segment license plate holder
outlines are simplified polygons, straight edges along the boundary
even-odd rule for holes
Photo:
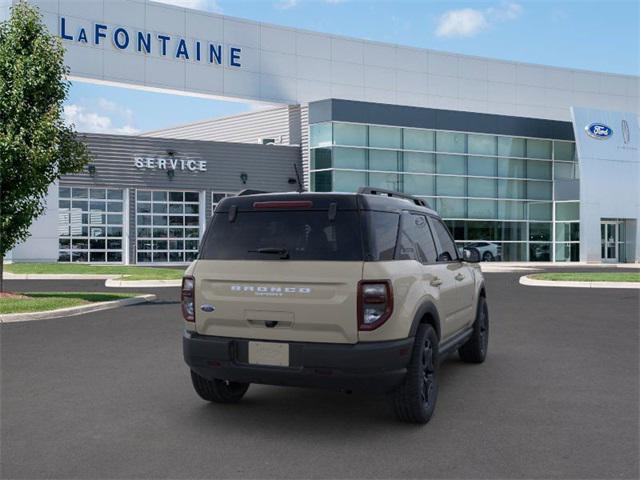
[[[248,364],[270,366],[289,367],[289,343],[268,342],[249,341],[248,352]]]

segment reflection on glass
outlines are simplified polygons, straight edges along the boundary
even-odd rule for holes
[[[468,134],[468,153],[472,154],[476,154],[490,156],[495,156],[497,153],[497,137],[490,135],[476,135]]]
[[[334,142],[336,145],[357,146],[367,146],[367,128],[365,125],[361,125],[338,123],[334,123]]]
[[[392,127],[370,126],[369,129],[369,146],[373,148],[379,148],[400,149],[402,146],[402,128]]]
[[[366,169],[366,149],[340,148],[335,148],[333,151],[333,162],[335,167],[340,168],[359,169],[363,170]]]
[[[435,132],[428,130],[414,129],[404,128],[404,149],[410,150],[435,151]]]
[[[342,192],[356,192],[359,187],[366,185],[366,172],[335,171],[333,181],[333,191]]]
[[[403,154],[403,162],[404,166],[403,170],[406,172],[433,173],[435,172],[435,155],[431,153],[405,152]]]
[[[380,150],[369,150],[369,170],[398,171],[398,153],[394,151]]]
[[[329,123],[325,123],[315,124],[310,125],[310,147],[323,146],[328,146],[332,144],[332,125],[329,121]]]

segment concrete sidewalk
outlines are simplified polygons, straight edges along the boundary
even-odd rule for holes
[[[519,284],[530,286],[547,287],[559,287],[582,288],[598,288],[621,289],[640,289],[640,282],[623,282],[591,281],[567,281],[545,280],[535,279],[525,275],[519,278]]]

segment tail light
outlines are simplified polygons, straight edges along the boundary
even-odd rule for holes
[[[195,279],[190,276],[186,276],[182,278],[181,297],[182,314],[185,321],[191,322],[195,322],[194,290],[195,284]]]
[[[393,295],[391,282],[388,280],[370,280],[358,282],[358,328],[362,331],[368,331],[376,329],[389,319],[393,311]]]

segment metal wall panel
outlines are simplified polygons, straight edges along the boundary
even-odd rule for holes
[[[255,111],[226,117],[193,123],[145,133],[142,136],[151,137],[170,138],[247,143],[260,143],[258,139],[267,138],[274,138],[277,144],[288,145],[300,145],[300,106],[294,105],[281,107]]]
[[[291,188],[287,182],[289,178],[294,176],[293,163],[300,164],[300,151],[298,147],[270,145],[197,141],[189,140],[95,134],[82,135],[83,141],[88,145],[95,167],[95,174],[83,173],[63,176],[61,180],[63,184],[117,186],[133,188],[156,188],[160,189],[221,191],[232,192],[248,188],[268,190],[286,190]],[[150,170],[135,168],[134,157],[154,157],[169,158],[168,151],[175,152],[174,156],[178,159],[205,160],[207,164],[207,172],[195,172],[176,170],[173,178],[169,177],[166,170]],[[243,185],[240,176],[243,171],[248,175],[247,183]]]

